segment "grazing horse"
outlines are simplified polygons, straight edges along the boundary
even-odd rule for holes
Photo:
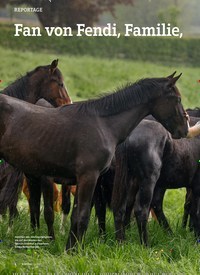
[[[0,95],[0,156],[1,156],[31,177],[44,175],[55,176],[77,180],[77,187],[71,219],[71,226],[66,248],[67,250],[73,247],[77,241],[81,241],[89,222],[92,198],[98,177],[109,168],[112,159],[115,153],[115,149],[118,144],[124,141],[131,132],[145,116],[151,114],[169,130],[174,138],[186,137],[188,130],[188,123],[186,115],[181,102],[181,96],[175,84],[180,76],[174,77],[174,74],[166,78],[157,78],[143,79],[133,84],[131,84],[121,89],[116,92],[97,99],[80,102],[56,108],[46,108],[22,102],[18,100],[4,95]]]
[[[148,245],[147,224],[150,209],[151,207],[154,211],[159,223],[167,229],[171,230],[162,209],[162,205],[164,194],[167,188],[191,187],[196,193],[197,198],[200,196],[198,183],[199,181],[199,166],[197,161],[200,156],[200,138],[173,140],[170,134],[157,122],[150,120],[143,120],[125,141],[125,143],[119,146],[116,153],[116,174],[113,192],[113,199],[112,203],[114,215],[116,231],[116,238],[121,241],[125,238],[125,226],[129,224],[131,212],[134,206],[135,214],[139,232],[141,244]],[[198,217],[198,207],[195,205],[193,216]],[[191,117],[192,125],[200,119]]]
[[[3,94],[8,95],[33,104],[42,100],[45,99],[45,102],[54,106],[58,106],[71,103],[71,100],[65,88],[62,75],[59,69],[57,68],[58,64],[58,60],[54,60],[50,65],[40,66],[29,72],[15,81],[1,92]],[[18,199],[18,191],[20,187],[17,181],[22,182],[22,173],[11,166],[5,162],[0,167],[0,187],[1,197],[9,197],[7,201],[7,205],[0,209],[0,214],[4,213],[6,206],[10,206],[9,207],[10,217],[10,225],[13,218],[17,213],[17,209],[16,207]],[[8,196],[8,192],[14,195],[10,197]],[[13,187],[10,190],[10,184]]]

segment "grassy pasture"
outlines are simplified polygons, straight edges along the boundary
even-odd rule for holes
[[[158,77],[167,76],[176,70],[178,74],[182,71],[183,75],[177,83],[177,85],[182,94],[182,100],[185,107],[192,107],[199,106],[200,79],[199,68],[196,68],[182,65],[172,66],[163,66],[148,62],[131,61],[115,59],[105,59],[86,56],[81,57],[56,54],[28,52],[21,52],[17,50],[11,50],[0,47],[1,64],[0,69],[0,78],[2,81],[0,84],[0,90],[7,86],[11,82],[21,75],[22,75],[39,65],[49,64],[52,60],[58,58],[59,60],[59,67],[63,73],[66,85],[73,100],[85,99],[97,96],[102,93],[115,91],[119,87],[126,84],[128,82],[134,82],[139,79],[147,77]]]
[[[0,225],[0,234],[2,242],[0,245],[0,274],[10,274],[26,272],[29,274],[66,274],[71,272],[80,273],[93,273],[97,274],[110,272],[115,273],[124,273],[145,274],[149,273],[162,274],[199,274],[199,244],[196,243],[192,233],[182,230],[180,224],[182,215],[184,190],[168,191],[165,200],[165,209],[174,233],[173,235],[169,235],[161,230],[157,223],[153,221],[149,222],[150,247],[146,248],[141,247],[136,226],[133,222],[130,229],[127,233],[127,241],[122,245],[117,244],[114,239],[113,224],[112,214],[109,212],[107,216],[107,235],[105,240],[99,239],[96,221],[93,212],[91,218],[89,228],[85,240],[85,245],[84,249],[79,248],[78,253],[73,255],[67,254],[64,252],[69,226],[69,220],[66,226],[66,235],[61,235],[59,229],[60,214],[56,214],[55,226],[56,234],[56,241],[43,248],[37,249],[18,250],[14,248],[15,236],[34,236],[29,227],[29,219],[28,210],[25,202],[21,198],[20,205],[20,215],[19,219],[15,220],[13,231],[7,233],[7,219]],[[43,215],[41,215],[41,229],[35,233],[40,236],[46,236],[46,226],[44,223]]]
[[[15,235],[33,236],[29,223],[29,217],[27,204],[22,196],[20,203],[20,217],[14,221],[14,227],[11,232],[7,232],[8,223],[7,219],[0,224],[0,270],[0,274],[53,274],[82,273],[122,273],[149,274],[200,274],[199,245],[195,240],[192,233],[181,229],[181,222],[185,192],[181,189],[168,191],[165,200],[165,212],[170,221],[174,234],[169,236],[153,221],[149,221],[150,247],[146,248],[141,247],[136,226],[132,224],[131,228],[127,233],[127,240],[123,245],[119,245],[115,242],[113,220],[111,212],[107,218],[107,235],[105,240],[99,239],[95,218],[93,212],[86,236],[84,249],[79,248],[78,254],[71,255],[64,252],[69,226],[69,220],[66,227],[66,233],[63,237],[60,233],[59,228],[60,214],[56,214],[55,227],[56,241],[43,248],[35,250],[16,250],[14,247]],[[174,71],[183,72],[183,76],[177,83],[182,95],[184,107],[192,107],[199,106],[200,77],[198,68],[186,67],[182,65],[173,66],[162,66],[153,63],[112,59],[103,59],[86,56],[82,57],[44,53],[21,52],[0,47],[1,64],[0,69],[0,90],[21,75],[39,65],[49,64],[54,58],[60,58],[59,66],[64,76],[66,85],[73,100],[85,99],[97,96],[102,93],[112,91],[128,82],[133,82],[139,78],[158,76],[167,76]],[[36,235],[46,236],[47,229],[41,214],[41,228]]]
[[[153,62],[159,64],[175,64],[180,63],[185,64],[189,64],[193,66],[199,67],[200,63],[199,42],[199,38],[186,37],[184,36],[180,39],[176,37],[133,37],[135,36],[125,37],[122,32],[119,39],[112,37],[94,37],[82,36],[80,37],[76,36],[76,32],[74,32],[72,37],[66,37],[51,35],[53,36],[47,36],[46,31],[41,32],[42,36],[14,36],[15,32],[15,28],[13,24],[0,24],[0,29],[1,45],[6,48],[22,51],[28,50],[37,53],[38,51],[46,53],[48,52],[73,55],[79,56],[88,55],[101,58],[116,58],[130,60],[139,60]]]

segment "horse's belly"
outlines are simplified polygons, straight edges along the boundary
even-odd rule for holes
[[[61,177],[63,176],[74,177],[74,167],[73,162],[74,157],[72,157],[72,160],[68,159],[66,154],[62,151],[55,147],[51,148],[38,147],[33,145],[31,146],[27,146],[24,144],[17,143],[17,145],[13,146],[10,143],[8,147],[4,143],[3,154],[3,158],[10,164],[27,174],[38,176],[42,175],[53,176],[57,176]]]
[[[175,189],[179,188],[186,187],[190,184],[191,178],[191,171],[188,171],[186,168],[185,170],[180,168],[181,169],[174,167],[170,167],[172,168],[168,169],[162,173],[160,178],[159,181],[159,185],[163,186],[168,189]]]

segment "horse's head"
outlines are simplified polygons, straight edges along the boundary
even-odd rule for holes
[[[41,98],[43,98],[49,102],[55,107],[63,105],[72,103],[72,102],[65,87],[62,75],[60,71],[57,67],[58,63],[58,60],[54,60],[50,65],[45,66],[41,66],[35,69],[36,70],[32,73],[30,81],[32,87],[33,86],[37,83],[37,101]]]
[[[188,116],[181,103],[181,97],[180,93],[178,89],[175,85],[176,81],[180,78],[181,74],[174,78],[175,72],[173,74],[161,80],[160,88],[162,89],[162,95],[153,102],[151,109],[151,114],[171,133],[173,138],[177,138],[186,137],[188,130],[189,123],[188,122]]]

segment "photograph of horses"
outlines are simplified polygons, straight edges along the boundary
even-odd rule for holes
[[[85,1],[53,0],[49,1],[3,0],[0,4],[0,52],[1,56],[0,79],[0,274],[193,274],[199,274],[200,212],[200,90],[199,59],[200,25],[198,1],[174,0],[137,0]]]

